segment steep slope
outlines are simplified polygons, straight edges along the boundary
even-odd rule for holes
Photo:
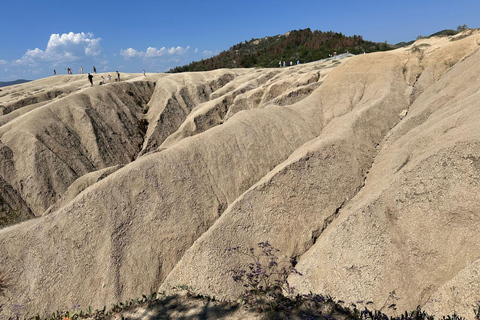
[[[400,310],[413,309],[418,305],[427,306],[429,311],[444,314],[456,312],[473,318],[473,306],[480,295],[477,284],[478,263],[469,265],[479,259],[478,236],[478,154],[478,120],[479,70],[479,37],[477,32],[472,38],[455,41],[448,39],[431,39],[430,50],[419,60],[417,51],[410,49],[353,59],[332,72],[323,85],[308,98],[341,97],[329,105],[323,101],[322,107],[338,116],[323,129],[319,137],[298,149],[294,154],[236,200],[207,232],[195,242],[163,283],[160,289],[167,290],[176,283],[190,284],[203,292],[223,296],[231,296],[242,289],[230,279],[230,270],[242,263],[241,257],[229,257],[225,249],[233,246],[254,247],[258,242],[268,240],[288,255],[297,257],[300,261],[297,267],[304,275],[290,280],[300,292],[322,292],[346,301],[375,301],[375,308],[389,311],[387,307],[395,303]],[[354,101],[352,111],[342,116],[342,99]],[[360,100],[355,99],[355,86],[364,85]],[[408,101],[415,95],[420,96],[410,108]],[[423,71],[413,77],[413,81],[407,77],[418,70]],[[407,107],[410,111],[405,120],[394,126],[407,113]],[[340,87],[341,95],[333,93]],[[418,89],[417,82],[424,85]],[[361,70],[369,65],[370,70]]]
[[[8,122],[0,128],[0,135],[2,152],[1,171],[3,179],[18,192],[35,215],[40,215],[79,177],[87,173],[113,165],[128,163],[135,158],[143,141],[142,122],[142,105],[147,103],[153,91],[154,83],[141,82],[135,84],[127,83],[113,84],[108,86],[91,88],[75,93],[32,110]]]
[[[170,75],[130,76],[129,81],[88,88],[81,78],[56,78],[60,86],[77,86],[67,95],[18,107],[0,118],[2,185],[16,191],[8,193],[12,201],[22,202],[40,217],[0,230],[0,265],[11,277],[11,290],[0,300],[8,314],[18,304],[24,305],[26,315],[43,314],[80,304],[94,308],[160,289],[167,290],[180,284],[192,285],[202,292],[222,297],[235,297],[241,289],[232,281],[229,270],[247,261],[225,255],[225,248],[239,245],[249,247],[267,239],[286,255],[296,255],[302,276],[289,279],[299,291],[329,294],[346,301],[371,300],[384,311],[393,303],[403,310],[422,305],[435,312],[458,312],[471,318],[471,304],[478,299],[478,223],[479,133],[478,124],[480,33],[467,31],[454,37],[422,40],[405,49],[324,61],[281,69],[242,69]],[[42,84],[35,81],[15,89],[28,97],[28,89]],[[4,106],[16,103],[9,94],[0,100]]]
[[[400,120],[399,113],[409,105],[409,99],[403,95],[408,86],[401,77],[403,54],[398,52],[390,54],[359,56],[350,60],[331,72],[320,88],[292,108],[302,108],[308,103],[317,104],[324,125],[319,136],[296,150],[292,155],[236,200],[208,232],[196,241],[169,276],[161,288],[167,290],[176,283],[188,283],[201,290],[214,290],[215,295],[230,296],[240,287],[218,285],[228,280],[230,271],[239,261],[229,261],[224,252],[226,248],[239,245],[246,247],[253,246],[262,239],[267,239],[287,253],[296,256],[303,254],[310,247],[346,201],[354,196],[360,188],[377,152],[376,147],[393,126]]]
[[[64,185],[65,193],[59,204],[61,208],[42,217],[22,224],[0,230],[1,264],[13,277],[15,292],[8,299],[28,306],[27,312],[46,312],[75,303],[97,307],[156,289],[192,243],[215,222],[229,204],[276,166],[287,158],[295,149],[318,135],[322,127],[322,117],[314,101],[295,108],[268,106],[237,114],[221,125],[211,124],[200,133],[178,141],[162,151],[145,155],[128,164],[104,177],[103,172],[84,174],[77,182]],[[151,134],[146,129],[146,139],[152,140],[159,125],[155,120],[165,110],[162,106],[167,99],[160,98],[168,88],[160,75],[149,103],[148,123]],[[104,92],[106,88],[95,87],[74,94],[71,99],[84,102],[89,99],[77,99],[80,93],[90,98]],[[14,122],[30,117],[31,113],[47,111],[50,116],[49,104],[37,110],[27,113]],[[191,76],[215,79],[207,85],[214,88],[218,73]],[[125,86],[148,86],[148,82],[135,83],[129,82]],[[1,128],[8,134],[13,126],[10,122]],[[179,83],[179,75],[172,75],[169,83]],[[68,204],[61,205],[78,192],[82,192]],[[172,85],[170,95],[175,95],[179,87]],[[44,129],[43,122],[36,120],[36,126]],[[248,80],[261,76],[255,72]],[[193,85],[184,90],[198,90]],[[118,85],[113,84],[105,86],[113,88]],[[25,263],[29,268],[19,267]],[[243,87],[240,80],[236,85]],[[65,292],[65,285],[71,289]],[[161,102],[152,102],[154,98]]]
[[[157,83],[157,87],[148,106],[147,120],[149,124],[141,154],[156,150],[164,141],[168,137],[178,129],[183,123],[192,110],[200,104],[209,100],[211,93],[217,89],[222,87],[246,71],[240,71],[234,72],[227,70],[219,70],[209,73],[191,73],[172,76],[166,76],[159,79]]]
[[[375,301],[377,308],[385,308],[393,302],[402,309],[423,305],[428,306],[427,310],[438,313],[456,312],[472,318],[474,305],[480,295],[474,262],[480,257],[478,242],[479,189],[478,180],[480,172],[478,164],[480,153],[478,121],[478,103],[480,96],[480,81],[478,64],[480,53],[477,49],[454,67],[423,93],[410,108],[409,116],[386,139],[367,179],[365,188],[341,211],[338,219],[301,260],[299,267],[308,276],[298,280],[297,286],[305,290],[313,288],[334,292],[338,296],[349,300],[368,299]],[[353,248],[347,254],[338,248]],[[332,274],[336,274],[328,281],[320,280]],[[465,280],[466,274],[470,274],[470,281]]]
[[[267,106],[271,104],[282,106],[290,105],[305,98],[321,85],[323,80],[329,73],[332,67],[338,64],[338,60],[329,60],[320,65],[316,64],[307,65],[300,68],[293,68],[281,70],[259,70],[241,75],[232,80],[210,94],[209,100],[196,106],[194,110],[185,118],[181,126],[164,141],[160,147],[162,149],[172,145],[184,138],[195,135],[228,121],[232,116],[241,111]]]

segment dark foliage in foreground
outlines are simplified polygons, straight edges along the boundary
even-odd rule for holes
[[[389,316],[380,311],[371,309],[372,301],[359,301],[348,305],[340,300],[336,301],[333,297],[318,294],[294,295],[294,289],[288,282],[288,277],[294,274],[302,276],[295,268],[297,261],[293,258],[283,261],[279,259],[280,251],[272,246],[267,242],[260,242],[257,248],[243,249],[239,246],[225,250],[232,254],[238,254],[248,257],[251,261],[246,268],[239,267],[232,270],[232,279],[244,286],[241,303],[229,301],[218,301],[213,297],[197,294],[193,287],[185,285],[178,288],[187,292],[185,296],[172,295],[167,296],[163,293],[156,293],[136,299],[132,299],[114,304],[110,309],[105,306],[101,309],[95,310],[89,307],[85,310],[81,310],[79,305],[75,306],[69,311],[58,311],[45,318],[38,315],[27,319],[22,313],[24,306],[18,305],[13,305],[13,314],[2,314],[3,307],[0,303],[0,319],[16,320],[20,319],[41,320],[70,320],[87,319],[102,320],[124,318],[124,312],[133,311],[140,307],[147,310],[152,319],[173,319],[176,311],[183,311],[190,315],[181,319],[206,319],[210,317],[218,319],[229,318],[243,305],[250,313],[259,315],[264,319],[288,319],[327,320],[340,319],[363,320],[434,320],[433,316],[429,315],[419,307],[412,312],[397,313],[395,303],[387,307],[396,316]],[[9,288],[5,274],[0,271],[0,296]],[[199,313],[186,303],[190,300],[199,300],[203,306]],[[456,313],[436,319],[451,320],[465,320]],[[480,300],[473,309],[475,314],[475,319],[480,320]]]
[[[267,310],[273,314],[278,308],[289,310],[283,306],[288,302],[288,298],[284,294],[290,295],[294,293],[294,288],[290,286],[288,279],[290,275],[295,274],[302,275],[295,269],[296,261],[294,257],[290,258],[289,261],[281,261],[277,255],[280,251],[267,242],[259,242],[257,251],[254,248],[244,249],[237,247],[227,249],[227,252],[245,256],[251,261],[246,268],[239,267],[235,269],[231,270],[234,281],[241,283],[244,288],[244,292],[242,296],[243,303],[250,308],[255,308],[263,310]]]

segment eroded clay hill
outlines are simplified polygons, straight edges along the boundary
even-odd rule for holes
[[[480,297],[480,125],[480,32],[468,31],[457,36],[420,40],[409,47],[389,52],[355,56],[278,69],[239,69],[185,74],[125,75],[125,81],[89,88],[85,76],[59,76],[1,89],[0,101],[0,195],[8,207],[20,209],[26,221],[0,230],[0,266],[11,277],[11,288],[0,303],[25,305],[25,314],[47,313],[77,305],[99,307],[147,293],[180,285],[192,285],[200,292],[225,298],[235,298],[242,289],[233,282],[229,270],[246,261],[225,254],[225,249],[234,246],[252,247],[265,240],[299,260],[297,267],[304,275],[290,280],[300,292],[316,292],[331,295],[348,302],[372,300],[375,308],[385,310],[394,302],[399,310],[422,306],[434,314],[455,312],[473,318],[472,306]]]

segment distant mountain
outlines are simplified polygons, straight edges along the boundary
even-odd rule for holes
[[[417,41],[419,39],[427,39],[433,37],[444,37],[453,36],[457,34],[462,30],[463,26],[460,26],[457,31],[452,29],[445,29],[434,33],[428,36],[424,36],[420,35],[417,37]],[[399,48],[413,44],[416,40],[412,40],[408,42],[402,42],[395,44],[395,47]]]
[[[452,29],[445,29],[432,34],[429,36],[428,37],[428,38],[436,36],[450,36],[455,35],[459,32]]]
[[[349,52],[356,54],[366,52],[384,51],[397,48],[385,42],[379,43],[364,40],[361,35],[346,36],[341,33],[330,31],[326,32],[318,31],[312,31],[308,28],[301,30],[295,30],[282,35],[267,37],[259,39],[253,39],[234,45],[228,50],[222,52],[214,57],[171,69],[169,72],[204,71],[222,68],[253,67],[278,67],[280,61],[286,61],[288,65],[290,61],[304,63],[323,59],[328,57],[336,52],[339,54]]]
[[[4,82],[0,81],[0,87],[2,87],[18,84],[29,82],[32,80],[21,79],[16,80],[7,82]]]

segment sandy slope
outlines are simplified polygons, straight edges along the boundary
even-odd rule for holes
[[[267,239],[286,254],[297,256],[303,277],[290,279],[300,292],[320,292],[347,301],[372,300],[378,310],[394,303],[401,309],[413,309],[419,304],[434,312],[457,312],[472,318],[472,304],[479,299],[478,258],[480,147],[479,142],[480,34],[474,31],[469,37],[424,39],[405,49],[277,69],[242,69],[180,74],[125,75],[126,81],[90,88],[84,76],[57,76],[3,89],[0,99],[0,175],[1,195],[12,208],[20,207],[38,218],[0,230],[0,266],[12,276],[12,289],[0,302],[25,305],[25,314],[46,313],[78,304],[96,307],[185,283],[213,296],[234,297],[241,289],[232,282],[229,270],[243,261],[224,255],[228,246],[252,246]]]

